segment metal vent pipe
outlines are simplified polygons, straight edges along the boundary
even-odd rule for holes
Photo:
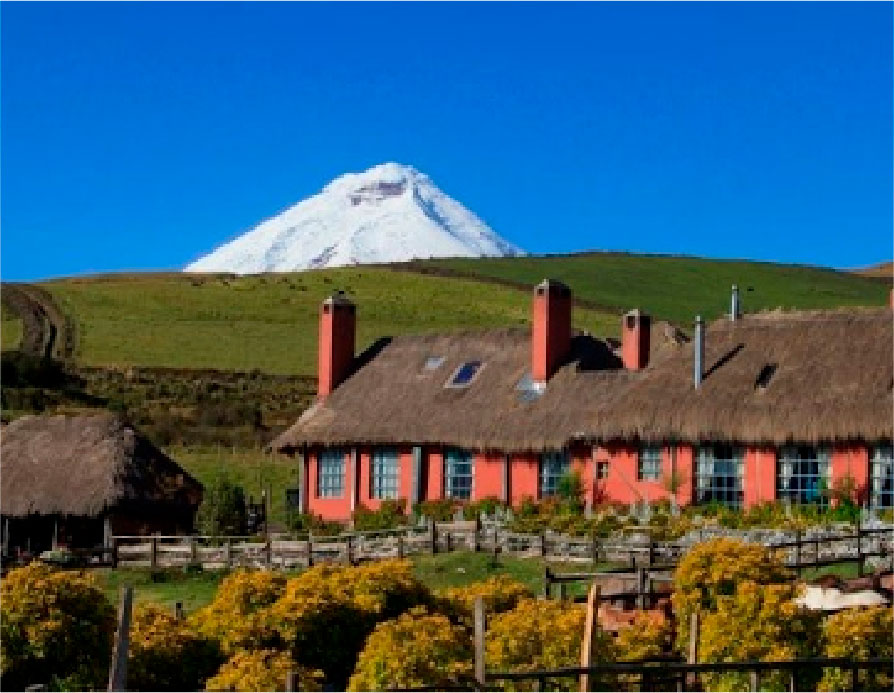
[[[699,388],[703,379],[704,347],[704,323],[701,316],[696,316],[695,325],[694,352],[694,369],[693,373],[694,379],[694,387]]]

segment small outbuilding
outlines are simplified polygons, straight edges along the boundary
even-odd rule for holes
[[[34,554],[58,546],[83,549],[108,545],[111,536],[157,533],[172,534],[191,532],[202,495],[202,485],[174,461],[126,422],[114,414],[104,412],[99,414],[34,416],[20,418],[3,428],[0,452],[0,510],[4,556],[11,556],[23,551]]]

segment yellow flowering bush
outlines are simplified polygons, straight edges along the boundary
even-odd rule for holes
[[[358,658],[356,667],[348,685],[349,691],[372,691],[394,688],[453,686],[470,683],[473,659],[470,634],[463,628],[452,624],[445,615],[427,613],[421,606],[392,620],[379,623],[370,635]]]
[[[690,615],[695,611],[708,612],[715,608],[719,597],[734,595],[737,585],[747,580],[760,584],[785,583],[793,577],[783,562],[782,556],[760,545],[748,543],[736,539],[720,538],[698,544],[684,556],[678,565],[674,577],[674,591],[672,599],[678,626],[676,645],[683,652],[688,644]]]
[[[485,610],[489,614],[501,613],[514,608],[521,599],[533,597],[525,585],[505,575],[495,575],[484,580],[460,587],[448,588],[438,593],[441,608],[450,615],[470,623],[473,615],[475,599],[479,596],[483,598]]]
[[[408,609],[429,599],[428,593],[413,575],[411,562],[405,560],[376,562],[356,567],[320,565],[288,580],[283,596],[272,606],[269,613],[281,638],[299,663],[324,672],[329,682],[339,687],[344,685],[367,636],[377,622],[396,616]]]
[[[579,665],[585,618],[584,606],[551,600],[522,599],[514,609],[494,616],[489,621],[486,636],[486,659],[489,669],[503,671],[529,671]],[[614,647],[611,636],[596,628],[593,644],[593,664],[614,659]],[[506,682],[506,690],[530,690],[534,682]],[[577,687],[577,678],[554,681],[563,690],[571,690]]]
[[[846,657],[859,660],[873,658],[894,658],[894,612],[891,607],[878,606],[865,608],[848,609],[827,617],[822,625],[823,655],[829,657]],[[850,689],[850,673],[837,668],[825,669],[818,689],[824,691],[845,691]],[[886,671],[861,672],[860,687],[864,690],[892,690],[892,682],[890,668]]]
[[[224,654],[232,654],[236,649],[243,648],[253,649],[276,646],[280,637],[270,619],[270,607],[285,591],[286,579],[283,574],[272,571],[252,571],[240,570],[229,575],[221,582],[212,601],[206,606],[190,616],[190,623],[202,635],[217,640]]]
[[[717,596],[716,610],[704,614],[699,635],[699,659],[705,662],[720,662],[758,660],[787,660],[815,656],[817,650],[818,616],[794,603],[798,588],[791,584],[760,585],[752,581],[740,583],[733,596]],[[703,674],[703,682],[707,690],[728,691],[749,691],[748,674],[743,672]],[[788,672],[764,672],[762,676],[762,687],[772,690],[783,690],[788,681]],[[803,672],[797,682],[799,690],[814,690],[816,682],[815,672]]]
[[[177,619],[171,614],[153,605],[139,605],[134,608],[130,639],[130,647],[127,679],[129,687],[135,690],[170,691],[198,690],[207,678],[213,674],[221,663],[220,652],[215,642],[196,633],[185,620]]]
[[[107,678],[112,636],[115,625],[115,611],[92,576],[82,572],[55,570],[38,561],[26,567],[12,569],[0,584],[0,670],[3,689],[12,690],[36,683],[50,683],[53,687],[92,688],[104,685]]]
[[[653,618],[642,612],[636,615],[631,625],[620,630],[617,635],[615,645],[618,659],[622,661],[634,661],[658,656],[665,653],[672,637],[672,631],[669,621]]]
[[[288,653],[273,649],[262,649],[258,650],[240,650],[233,654],[221,667],[217,674],[208,680],[205,687],[205,691],[284,691],[287,675],[291,671],[298,675],[299,691],[321,691],[320,681],[321,673],[303,668],[296,664]]]

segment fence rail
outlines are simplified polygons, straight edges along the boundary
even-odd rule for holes
[[[328,537],[308,535],[258,537],[161,536],[115,536],[110,547],[93,550],[94,557],[117,566],[162,568],[198,564],[208,568],[254,567],[303,568],[324,561],[352,564],[372,560],[462,550],[526,557],[538,557],[550,562],[615,565],[614,571],[635,574],[646,568],[650,579],[661,580],[663,573],[671,571],[695,542],[661,542],[631,538],[572,537],[550,533],[524,534],[507,531],[497,526],[465,521],[374,532],[354,532]],[[863,573],[868,558],[894,556],[894,528],[861,528],[856,531],[822,536],[795,535],[795,540],[765,541],[763,545],[786,552],[787,565],[798,571],[847,562],[857,562],[859,574]],[[576,581],[591,580],[595,573],[553,574],[549,583],[561,585]]]

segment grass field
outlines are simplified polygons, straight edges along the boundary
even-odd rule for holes
[[[14,349],[18,348],[22,337],[23,321],[17,317],[3,305],[0,311],[0,349],[5,350]]]
[[[219,446],[215,447],[171,447],[165,451],[205,486],[221,475],[225,475],[232,481],[243,488],[247,496],[251,496],[259,503],[261,491],[268,488],[272,490],[271,498],[270,519],[272,524],[283,525],[286,519],[285,489],[297,486],[297,466],[295,460],[282,455],[265,454],[261,449],[244,449]]]
[[[291,274],[243,277],[193,276],[174,274],[139,274],[60,280],[43,284],[60,302],[64,310],[75,317],[79,330],[78,361],[83,365],[114,366],[134,365],[224,369],[289,374],[315,374],[318,309],[320,301],[337,289],[346,290],[358,303],[358,350],[367,347],[378,337],[398,334],[528,324],[531,298],[528,292],[478,281],[432,276],[378,268],[347,268]],[[598,333],[616,334],[619,330],[617,317],[590,310],[578,310],[575,315],[576,326]]]
[[[188,612],[207,604],[212,599],[218,585],[226,573],[217,571],[189,573],[180,570],[156,571],[133,569],[99,569],[96,573],[104,590],[110,599],[117,601],[120,586],[128,584],[133,586],[136,603],[152,602],[172,609],[179,600]],[[504,557],[494,559],[488,554],[467,552],[417,556],[412,559],[417,577],[431,589],[439,589],[470,584],[498,574],[506,574],[524,584],[536,595],[542,593],[544,564],[541,560]],[[582,570],[581,566],[552,566],[558,570]]]
[[[509,282],[533,285],[545,277],[559,278],[569,285],[577,296],[618,311],[639,307],[657,317],[688,325],[697,313],[707,318],[715,318],[728,311],[731,285],[738,284],[742,291],[743,309],[749,311],[770,308],[820,308],[849,305],[886,305],[890,283],[879,279],[814,267],[740,261],[710,260],[687,257],[653,256],[612,253],[590,253],[578,255],[542,257],[430,260],[418,264]]]

